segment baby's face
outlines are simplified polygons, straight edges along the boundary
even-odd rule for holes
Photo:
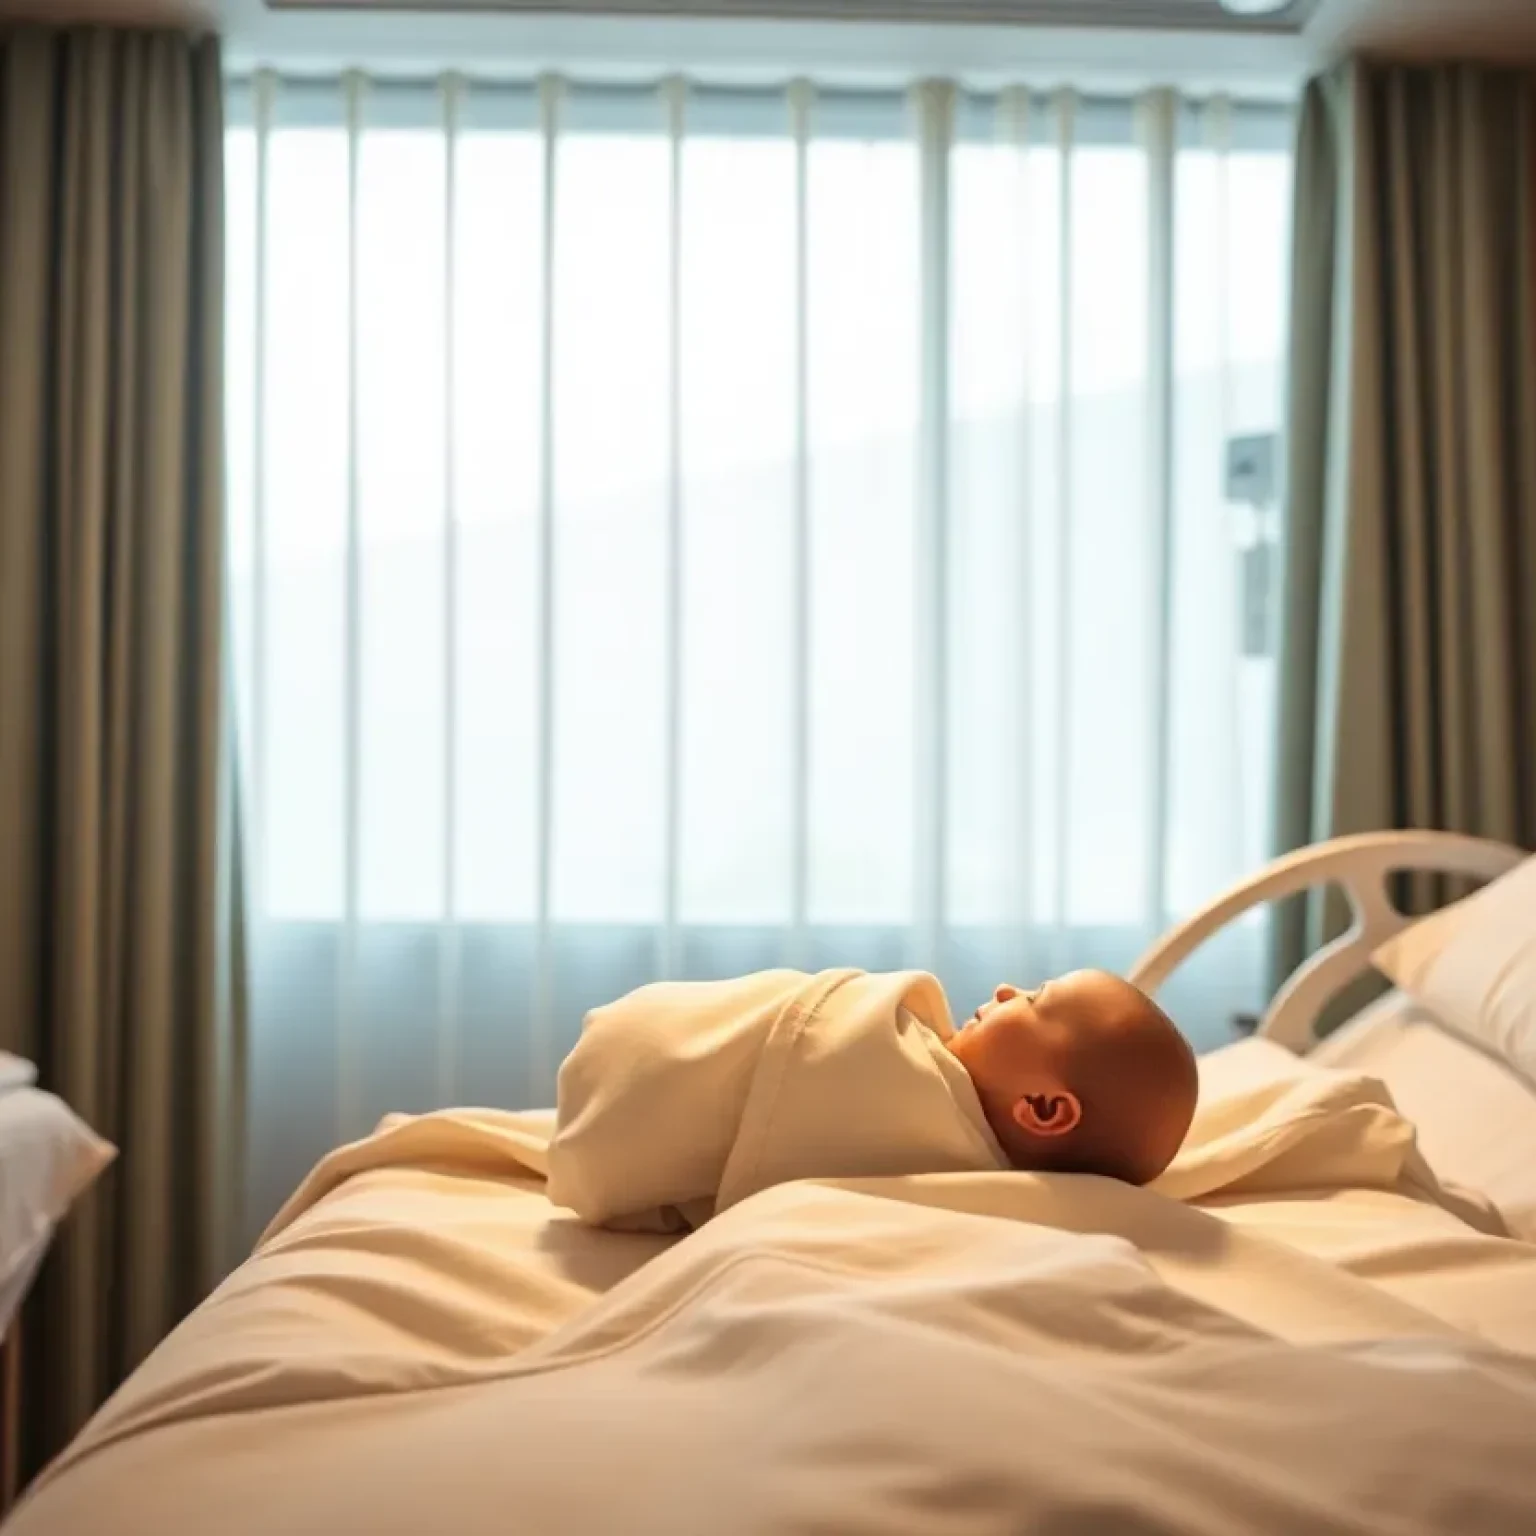
[[[1125,1008],[1128,984],[1106,973],[1084,969],[1047,981],[1031,991],[1010,984],[998,985],[991,999],[981,1005],[970,1022],[988,1021],[990,1030],[1006,1029],[1048,1058],[1053,1058],[1066,1046],[1069,1036],[1093,1029],[1102,1021],[1112,1019]]]

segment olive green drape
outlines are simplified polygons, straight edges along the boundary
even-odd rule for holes
[[[1280,725],[1278,840],[1283,849],[1350,832],[1399,826],[1460,831],[1536,846],[1536,295],[1532,194],[1536,189],[1536,88],[1529,74],[1464,66],[1419,69],[1353,61],[1308,86],[1301,116],[1296,171],[1285,620]],[[1340,916],[1317,906],[1285,913],[1277,927],[1276,972],[1286,973]]]
[[[37,1061],[42,1079],[121,1152],[63,1230],[25,1309],[24,1461],[50,1455],[220,1272],[234,1125],[224,935],[223,783],[222,132],[219,54],[215,41],[137,31],[0,29],[0,1045]]]

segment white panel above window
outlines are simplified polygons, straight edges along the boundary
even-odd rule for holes
[[[661,13],[717,19],[832,19],[862,22],[917,21],[947,24],[982,23],[1026,27],[1128,28],[1213,31],[1255,29],[1299,33],[1319,8],[1320,0],[672,0],[663,8],[657,0],[411,0],[410,10],[427,13],[523,12],[612,15]],[[400,0],[267,0],[274,10],[387,12],[404,8]]]

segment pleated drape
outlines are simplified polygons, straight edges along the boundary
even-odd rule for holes
[[[1533,344],[1533,85],[1529,75],[1464,66],[1420,70],[1354,62],[1310,84],[1301,118],[1296,180],[1287,586],[1280,741],[1279,843],[1284,847],[1378,827],[1439,828],[1536,845],[1536,348]],[[1293,911],[1277,929],[1276,968],[1286,972],[1341,914]],[[1404,895],[1419,904],[1439,894],[1427,884]]]
[[[37,1467],[206,1290],[221,1269],[232,1151],[227,923],[223,750],[222,90],[217,43],[170,33],[26,30],[0,35],[0,643],[0,1044],[38,1062],[42,1081],[120,1149],[120,1159],[65,1226],[26,1308],[24,1464]]]

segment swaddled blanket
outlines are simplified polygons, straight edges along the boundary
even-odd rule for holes
[[[650,985],[593,1012],[559,1075],[556,1132],[547,1150],[548,1197],[591,1223],[629,1230],[675,1231],[693,1227],[763,1189],[798,1180],[1005,1171],[1010,1165],[987,1124],[968,1074],[945,1045],[955,1032],[942,986],[928,973],[776,970],[725,981]],[[1418,1151],[1413,1127],[1398,1114],[1385,1087],[1369,1078],[1300,1069],[1202,1105],[1179,1156],[1152,1188],[1181,1202],[1303,1188],[1400,1189],[1448,1208],[1480,1230],[1503,1234],[1503,1226],[1487,1206],[1440,1186]]]
[[[548,1151],[549,1197],[590,1222],[634,1230],[674,1230],[693,1226],[767,1187],[800,1179],[998,1171],[1008,1166],[964,1069],[944,1046],[954,1032],[946,997],[936,978],[921,972],[878,974],[836,969],[815,975],[781,969],[718,982],[661,984],[643,988],[587,1016],[580,1040],[559,1073],[557,1129]]]
[[[1014,1174],[990,1130],[968,1075],[944,1045],[954,1032],[943,989],[929,974],[834,971],[812,976],[783,969],[722,982],[647,986],[589,1015],[580,1041],[560,1070],[558,1114],[462,1110],[386,1118],[370,1138],[336,1149],[315,1168],[267,1228],[270,1239],[342,1181],[367,1170],[445,1161],[545,1178],[548,1198],[591,1224],[632,1231],[682,1232],[770,1187],[798,1181],[967,1173],[1048,1179],[1060,1176]],[[1419,1153],[1415,1131],[1377,1080],[1295,1062],[1249,1081],[1202,1085],[1201,1100],[1183,1149],[1147,1195],[1197,1205],[1267,1198],[1287,1191],[1375,1191],[1405,1195],[1441,1208],[1481,1233],[1507,1237],[1507,1228],[1488,1201],[1442,1184]]]

